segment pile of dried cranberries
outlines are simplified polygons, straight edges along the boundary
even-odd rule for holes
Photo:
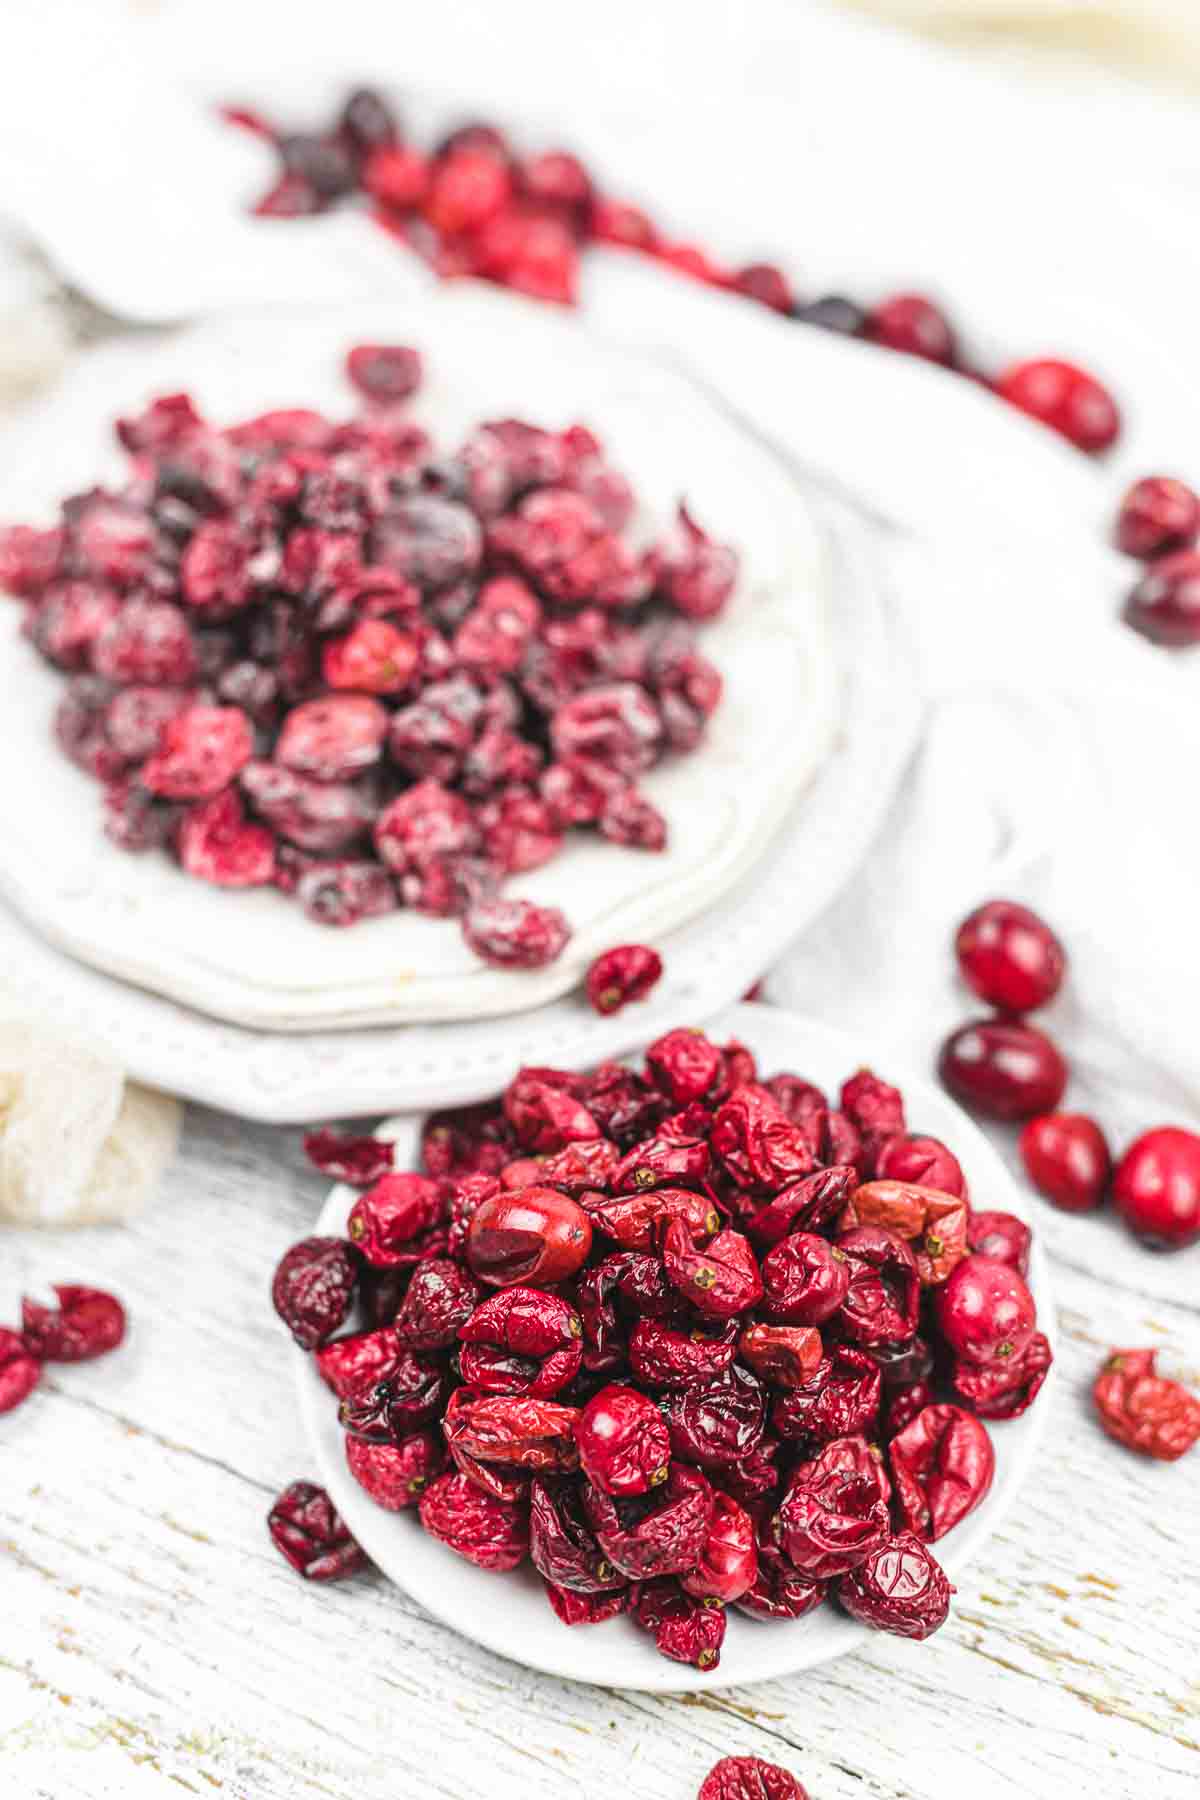
[[[281,130],[255,110],[236,105],[222,109],[225,119],[270,141],[279,156],[278,178],[253,209],[261,217],[291,219],[313,215],[347,203],[366,204],[377,223],[416,252],[443,278],[474,276],[543,300],[572,305],[576,298],[581,254],[589,243],[608,244],[645,254],[699,281],[747,297],[786,317],[928,360],[986,383],[994,392],[1088,453],[1107,450],[1119,436],[1121,417],[1109,391],[1081,367],[1052,357],[1017,362],[994,378],[985,377],[967,361],[950,320],[934,302],[920,293],[897,293],[867,310],[841,294],[800,301],[781,268],[761,261],[728,271],[698,246],[671,239],[637,206],[605,196],[578,156],[559,149],[521,156],[501,129],[490,123],[471,123],[450,133],[427,152],[406,139],[392,106],[376,90],[363,88],[351,93],[327,129],[316,133]]]
[[[0,530],[0,585],[26,605],[25,632],[45,658],[71,676],[54,723],[60,747],[103,785],[107,835],[125,850],[169,849],[190,875],[227,887],[277,886],[320,922],[340,926],[402,906],[461,919],[466,942],[488,963],[535,968],[558,956],[570,934],[561,912],[501,895],[503,879],[547,863],[572,827],[590,827],[617,844],[660,851],[668,827],[637,781],[664,756],[695,750],[721,694],[721,675],[698,650],[691,626],[722,611],[738,578],[736,554],[709,539],[681,504],[675,535],[644,549],[630,542],[633,490],[584,426],[553,432],[511,418],[483,423],[446,456],[403,411],[422,375],[418,353],[400,346],[357,345],[346,370],[364,405],[358,417],[338,423],[309,410],[274,411],[222,429],[203,420],[183,393],[162,398],[115,427],[132,467],[121,491],[94,489],[65,500],[57,528]]]
[[[863,1623],[918,1639],[944,1623],[952,1590],[930,1548],[985,1499],[995,1463],[987,1424],[1022,1414],[1040,1391],[1052,1357],[1024,1277],[1030,1233],[1011,1215],[972,1212],[961,1166],[942,1142],[909,1132],[900,1092],[864,1069],[844,1083],[837,1103],[793,1073],[761,1078],[748,1049],[679,1028],[650,1045],[642,1073],[611,1063],[580,1076],[552,1068],[524,1068],[498,1102],[431,1116],[423,1136],[423,1174],[391,1172],[388,1144],[315,1134],[306,1145],[319,1167],[362,1188],[342,1238],[308,1238],[287,1251],[274,1277],[274,1305],[339,1401],[349,1470],[381,1507],[417,1508],[425,1530],[482,1568],[507,1571],[531,1557],[557,1615],[571,1625],[628,1613],[667,1656],[710,1670],[718,1663],[728,1604],[760,1619],[800,1619],[829,1597]]]

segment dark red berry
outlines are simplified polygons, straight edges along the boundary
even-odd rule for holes
[[[969,985],[985,1001],[1003,1011],[1022,1014],[1046,1004],[1059,991],[1066,966],[1066,954],[1059,940],[1040,917],[1028,908],[1012,901],[993,900],[975,910],[960,925],[954,943],[960,968]]]
[[[1056,1109],[1069,1079],[1066,1065],[1056,1046],[1046,1035],[1025,1022],[1005,1019],[984,1020],[970,1022],[949,1035],[942,1048],[938,1068],[942,1082],[965,1106],[997,1119],[1021,1120]]]
[[[1102,1131],[1092,1119],[1080,1114],[1054,1113],[1032,1119],[1021,1132],[1020,1150],[1028,1175],[1038,1190],[1063,1211],[1084,1212],[1094,1210],[1103,1201],[1111,1172],[1111,1155]]]
[[[1113,1196],[1117,1209],[1130,1229],[1153,1247],[1170,1250],[1183,1249],[1200,1239],[1200,1135],[1178,1127],[1162,1127],[1147,1132],[1134,1141],[1120,1158],[1113,1179]]]
[[[868,313],[865,326],[865,335],[881,346],[913,355],[948,366],[956,362],[957,348],[954,333],[944,313],[929,298],[916,294],[900,294],[884,300]]]
[[[1120,413],[1110,393],[1095,378],[1073,364],[1054,359],[1036,359],[1016,364],[996,379],[995,389],[1004,399],[1055,430],[1082,451],[1099,452],[1108,449],[1118,438],[1121,426]]]
[[[1126,623],[1152,642],[1170,648],[1186,648],[1200,640],[1200,550],[1184,549],[1165,555],[1146,570],[1127,598],[1123,615]]]

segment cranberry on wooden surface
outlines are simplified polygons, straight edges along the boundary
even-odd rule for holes
[[[1069,1072],[1060,1052],[1048,1036],[1025,1022],[1000,1018],[971,1021],[948,1036],[940,1053],[938,1071],[944,1086],[968,1108],[1001,1120],[1023,1120],[1055,1109],[1066,1087]]]
[[[6,1327],[0,1326],[0,1415],[14,1410],[30,1395],[41,1379],[41,1363],[25,1342],[21,1334]]]
[[[658,982],[663,972],[662,958],[650,947],[628,944],[603,953],[594,960],[587,973],[586,986],[587,997],[594,1010],[602,1015],[616,1012],[628,1003],[643,999]]]
[[[1185,549],[1163,556],[1146,570],[1127,598],[1123,614],[1125,622],[1150,641],[1168,648],[1186,648],[1200,641],[1200,550]]]
[[[550,1187],[528,1186],[504,1192],[481,1203],[474,1213],[467,1235],[466,1258],[475,1275],[490,1286],[505,1287],[518,1283],[553,1285],[569,1279],[582,1267],[592,1249],[592,1223],[578,1202]]]
[[[986,1364],[1015,1359],[1028,1343],[1036,1327],[1036,1306],[1022,1275],[1006,1263],[974,1253],[959,1263],[945,1284],[935,1292],[934,1307],[938,1325],[948,1345],[968,1362]]]
[[[70,1363],[93,1359],[118,1347],[124,1339],[126,1328],[126,1313],[120,1302],[112,1294],[85,1286],[54,1284],[54,1291],[58,1301],[57,1308],[45,1307],[26,1298],[22,1300],[22,1335],[29,1351],[40,1360]]]
[[[1015,364],[996,379],[995,390],[1005,400],[1056,431],[1081,450],[1096,453],[1107,449],[1116,441],[1121,429],[1120,413],[1109,391],[1087,372],[1070,363],[1057,359],[1034,359]]]
[[[962,922],[956,935],[955,948],[962,975],[981,999],[1003,1011],[1022,1014],[1046,1004],[1059,991],[1066,966],[1066,953],[1054,933],[1032,910],[1012,901],[994,900],[976,909]]]
[[[1149,561],[1168,553],[1192,547],[1200,533],[1200,497],[1184,482],[1168,476],[1150,476],[1136,481],[1126,492],[1121,502],[1115,528],[1115,542],[1123,552],[1139,559]]]
[[[1187,1453],[1200,1437],[1200,1400],[1181,1384],[1157,1374],[1155,1349],[1136,1349],[1112,1351],[1092,1386],[1095,1408],[1105,1432],[1125,1447],[1157,1460],[1174,1462]]]
[[[1111,1171],[1111,1156],[1103,1133],[1095,1121],[1081,1114],[1052,1113],[1031,1120],[1021,1132],[1020,1151],[1028,1174],[1036,1189],[1063,1211],[1080,1212],[1092,1211],[1103,1202]]]
[[[696,1800],[809,1800],[806,1791],[792,1775],[780,1766],[755,1757],[730,1756],[715,1763],[701,1786]]]
[[[944,313],[928,298],[917,294],[899,294],[884,300],[868,313],[865,326],[865,335],[876,344],[947,366],[956,362],[957,348],[954,332]]]
[[[1119,1160],[1113,1179],[1113,1199],[1124,1221],[1135,1234],[1157,1249],[1178,1250],[1200,1240],[1200,1135],[1178,1127],[1160,1127],[1143,1134],[1129,1146]]]
[[[1028,1225],[1014,1215],[1001,1211],[973,1211],[968,1221],[968,1244],[972,1252],[1009,1264],[1023,1276],[1027,1274],[1032,1234]]]

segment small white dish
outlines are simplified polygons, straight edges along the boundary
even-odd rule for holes
[[[826,615],[831,584],[824,545],[803,497],[781,463],[683,377],[644,357],[606,347],[574,320],[552,318],[494,290],[444,292],[431,301],[365,305],[324,314],[220,321],[152,344],[129,340],[92,353],[11,441],[0,486],[0,519],[50,519],[61,496],[112,469],[111,420],[156,394],[186,387],[208,415],[226,422],[278,403],[313,405],[336,414],[354,410],[341,365],[356,340],[412,342],[425,352],[427,380],[411,411],[441,445],[456,445],[477,420],[518,415],[558,428],[579,420],[594,427],[638,492],[647,537],[664,530],[684,496],[710,532],[739,548],[743,576],[727,613],[699,636],[726,683],[703,748],[651,771],[643,785],[670,823],[667,849],[653,856],[575,832],[551,864],[509,883],[505,891],[563,909],[575,930],[564,954],[548,968],[527,973],[487,967],[467,948],[457,923],[402,911],[339,932],[317,925],[276,891],[226,892],[190,878],[164,854],[126,855],[104,838],[98,788],[57,750],[49,727],[63,683],[20,636],[18,608],[0,609],[0,764],[25,776],[0,785],[0,892],[46,940],[92,966],[215,1017],[258,1031],[298,1032],[501,1017],[541,1007],[577,985],[592,958],[616,942],[660,940],[721,900],[761,859],[830,749],[843,696]]]
[[[587,1627],[566,1628],[551,1610],[531,1564],[505,1576],[482,1572],[424,1533],[413,1513],[393,1514],[378,1508],[348,1472],[335,1399],[319,1377],[313,1359],[297,1349],[293,1354],[298,1402],[321,1480],[358,1541],[384,1573],[439,1620],[489,1650],[547,1674],[604,1686],[655,1692],[696,1692],[793,1675],[863,1646],[874,1634],[828,1605],[799,1622],[761,1622],[731,1610],[719,1668],[713,1677],[664,1659],[626,1617]],[[865,1061],[903,1088],[912,1127],[943,1138],[961,1160],[977,1205],[1030,1217],[1025,1197],[986,1138],[962,1111],[928,1079],[896,1066],[884,1045],[870,1045],[776,1007],[744,1005],[729,1009],[707,1027],[719,1039],[734,1035],[752,1048],[766,1072],[787,1067],[832,1090]],[[994,1484],[985,1502],[935,1550],[952,1581],[960,1578],[1014,1502],[1037,1457],[1052,1406],[1053,1369],[1036,1404],[1020,1418],[990,1427],[997,1457]],[[1054,1305],[1046,1257],[1035,1239],[1028,1275],[1043,1332],[1056,1344]],[[409,1116],[388,1121],[379,1132],[394,1141],[397,1168],[417,1167],[421,1120]],[[341,1235],[357,1193],[341,1185],[332,1191],[313,1229]]]

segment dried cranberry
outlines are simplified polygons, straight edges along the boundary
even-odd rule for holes
[[[676,1029],[655,1040],[645,1051],[646,1075],[676,1106],[685,1106],[694,1101],[703,1101],[719,1088],[724,1074],[724,1063],[719,1049],[700,1030]]]
[[[898,1136],[884,1144],[876,1160],[875,1172],[877,1177],[911,1183],[965,1199],[969,1196],[967,1182],[958,1160],[940,1140],[930,1136]]]
[[[416,1431],[395,1444],[375,1444],[352,1435],[344,1439],[347,1464],[352,1475],[377,1505],[389,1511],[401,1511],[417,1505],[428,1486],[443,1471],[445,1452],[439,1437],[430,1431]]]
[[[269,830],[247,823],[235,792],[228,788],[212,798],[189,806],[179,827],[178,846],[181,864],[189,874],[220,886],[239,887],[268,885],[275,876],[275,842]]]
[[[452,1395],[442,1422],[447,1445],[457,1461],[459,1451],[465,1452],[474,1468],[481,1463],[542,1473],[571,1473],[580,1466],[574,1435],[581,1415],[578,1408],[545,1399],[508,1395],[475,1395],[463,1387]]]
[[[765,1429],[766,1397],[756,1375],[735,1363],[708,1384],[671,1391],[661,1404],[667,1422],[672,1453],[687,1462],[711,1471],[725,1471],[742,1465],[759,1448]]]
[[[393,1147],[389,1140],[374,1136],[344,1137],[326,1129],[306,1134],[303,1145],[306,1156],[319,1171],[335,1180],[357,1186],[369,1186],[392,1169]]]
[[[296,1481],[284,1490],[275,1501],[268,1516],[268,1528],[272,1541],[291,1567],[307,1579],[320,1581],[338,1579],[355,1572],[366,1565],[366,1556],[353,1538],[324,1490],[310,1482]]]
[[[702,1248],[697,1248],[683,1220],[675,1219],[668,1224],[663,1238],[662,1257],[669,1279],[698,1312],[719,1320],[731,1319],[755,1306],[763,1295],[763,1286],[756,1260],[747,1239],[739,1232],[726,1229],[709,1238]]]
[[[633,1145],[611,1173],[611,1186],[619,1192],[630,1188],[637,1191],[679,1185],[703,1186],[710,1172],[711,1157],[705,1135],[710,1122],[707,1113],[700,1111],[697,1123],[689,1110],[660,1121],[657,1133]]]
[[[736,1323],[731,1322],[721,1329],[698,1327],[690,1331],[676,1330],[653,1318],[640,1318],[631,1333],[628,1348],[630,1365],[637,1381],[650,1388],[706,1387],[731,1367],[735,1357],[737,1340]]]
[[[870,1165],[874,1169],[880,1153],[888,1143],[906,1132],[906,1125],[903,1100],[899,1090],[882,1080],[868,1069],[862,1069],[842,1085],[839,1108],[857,1129]]]
[[[774,1533],[794,1566],[810,1580],[825,1580],[847,1572],[880,1547],[890,1534],[888,1502],[890,1488],[879,1453],[861,1437],[847,1436],[827,1443],[815,1460],[801,1464],[793,1474],[779,1509]]]
[[[856,1188],[843,1213],[841,1222],[844,1230],[860,1226],[882,1226],[911,1243],[921,1284],[928,1287],[942,1282],[967,1253],[969,1212],[966,1200],[912,1183],[878,1178]]]
[[[1172,477],[1152,476],[1137,480],[1123,496],[1116,521],[1115,538],[1118,547],[1127,554],[1148,561],[1168,553],[1193,547],[1200,532],[1200,497],[1185,483]]]
[[[428,1177],[411,1173],[387,1173],[356,1201],[347,1221],[347,1236],[372,1266],[385,1268],[421,1261],[429,1236],[444,1220],[444,1200],[438,1183]]]
[[[840,1214],[847,1197],[858,1181],[858,1172],[851,1164],[838,1164],[818,1170],[782,1188],[773,1198],[751,1215],[747,1223],[747,1231],[757,1242],[774,1246],[791,1234],[814,1233]]]
[[[663,965],[660,955],[652,949],[639,945],[626,945],[606,952],[596,958],[589,968],[586,980],[587,997],[594,1010],[602,1015],[614,1013],[630,1002],[643,999],[662,977]]]
[[[1167,1250],[1183,1249],[1200,1239],[1200,1136],[1181,1128],[1163,1127],[1144,1133],[1123,1152],[1113,1177],[1113,1198],[1119,1213],[1130,1229],[1152,1247]]]
[[[717,1762],[706,1777],[696,1800],[809,1800],[806,1791],[794,1777],[780,1766],[755,1757],[740,1757],[730,1756]]]
[[[274,757],[287,768],[323,781],[346,781],[378,762],[388,727],[388,715],[378,701],[366,695],[341,694],[306,702],[289,713],[283,721]]]
[[[684,1591],[703,1601],[726,1604],[736,1601],[754,1585],[759,1570],[755,1529],[750,1516],[739,1503],[719,1490],[713,1494],[713,1514],[696,1569],[680,1577],[680,1584]]]
[[[725,1613],[721,1606],[700,1601],[687,1593],[674,1581],[664,1579],[648,1582],[641,1587],[634,1609],[634,1617],[640,1626],[653,1634],[658,1652],[664,1656],[709,1671],[717,1667],[726,1627]]]
[[[761,1379],[783,1388],[799,1387],[811,1379],[819,1367],[823,1352],[821,1336],[813,1327],[761,1324],[754,1324],[743,1330],[739,1342],[739,1354]]]
[[[676,534],[673,541],[658,548],[653,557],[657,590],[662,597],[685,617],[697,620],[710,620],[723,612],[736,587],[739,566],[737,554],[729,547],[709,538],[682,503],[678,507]]]
[[[827,1592],[827,1583],[810,1581],[795,1569],[775,1539],[773,1510],[770,1505],[763,1505],[757,1526],[758,1570],[755,1582],[735,1603],[739,1609],[753,1617],[767,1619],[797,1619],[807,1616],[823,1602]]]
[[[22,1335],[30,1352],[41,1361],[80,1362],[105,1354],[119,1346],[125,1337],[126,1313],[120,1302],[113,1295],[89,1287],[55,1284],[53,1290],[59,1301],[57,1309],[42,1306],[26,1298],[22,1302]]]
[[[1120,435],[1121,417],[1112,395],[1093,377],[1075,365],[1056,359],[1036,359],[1014,365],[995,379],[995,390],[1001,397],[1059,433],[1078,448],[1090,453],[1108,450]]]
[[[1122,616],[1129,626],[1151,642],[1170,648],[1186,648],[1200,641],[1200,551],[1188,549],[1165,555],[1152,564],[1129,593]]]
[[[946,1534],[982,1502],[991,1488],[996,1460],[987,1430],[974,1416],[951,1405],[927,1406],[893,1437],[888,1451],[898,1511],[906,1529],[925,1541],[935,1541]]]
[[[92,665],[96,673],[121,684],[189,686],[197,671],[197,655],[194,637],[180,610],[168,602],[134,598],[98,633],[92,652]]]
[[[838,1315],[839,1326],[858,1344],[867,1347],[908,1343],[915,1336],[919,1314],[921,1285],[915,1259],[905,1240],[896,1233],[879,1226],[866,1225],[840,1234],[836,1247],[850,1264],[850,1277],[846,1296]]]
[[[445,1408],[449,1384],[443,1360],[399,1349],[395,1357],[372,1383],[353,1387],[341,1400],[338,1416],[344,1431],[367,1442],[398,1444],[413,1431],[435,1419]]]
[[[352,384],[371,402],[388,405],[407,399],[418,389],[422,380],[422,362],[419,352],[408,347],[362,344],[351,349],[346,355],[346,372]]]
[[[1125,1447],[1160,1461],[1178,1461],[1200,1438],[1200,1401],[1179,1383],[1160,1376],[1156,1369],[1157,1350],[1119,1350],[1111,1353],[1093,1385],[1093,1399],[1103,1430]]]
[[[646,1495],[621,1500],[588,1483],[582,1488],[585,1514],[607,1559],[632,1580],[649,1580],[660,1576],[689,1573],[697,1565],[713,1514],[713,1490],[703,1473],[678,1463],[671,1468],[667,1481]]]
[[[363,166],[361,180],[364,190],[389,208],[402,212],[421,205],[427,194],[430,174],[428,160],[422,155],[407,145],[387,145],[372,150]]]
[[[29,1395],[41,1380],[41,1362],[32,1353],[20,1334],[6,1327],[0,1327],[0,1415],[15,1410]]]
[[[36,600],[40,598],[57,571],[62,548],[62,533],[55,528],[44,530],[22,525],[0,527],[0,591],[24,600]]]
[[[777,1243],[762,1262],[763,1308],[769,1319],[793,1325],[815,1327],[838,1312],[847,1297],[852,1267],[843,1252],[815,1234],[797,1230]]]
[[[772,1426],[782,1438],[795,1439],[810,1437],[826,1441],[871,1430],[879,1415],[883,1379],[877,1362],[863,1350],[835,1344],[808,1382],[778,1395],[771,1411]]]
[[[1036,1307],[1022,1276],[1010,1265],[974,1253],[958,1264],[947,1282],[935,1291],[934,1307],[940,1330],[949,1347],[966,1361],[984,1365],[1017,1357],[1028,1343],[1036,1328]]]
[[[671,1439],[657,1407],[648,1398],[629,1386],[607,1385],[589,1401],[575,1429],[581,1463],[588,1480],[608,1494],[623,1496],[641,1494],[667,1481]]]
[[[458,1333],[482,1299],[482,1291],[472,1276],[457,1263],[444,1258],[431,1258],[417,1264],[394,1323],[395,1335],[399,1343],[419,1352],[449,1348],[457,1342]]]
[[[557,959],[569,941],[571,931],[563,913],[557,908],[539,906],[529,901],[491,897],[478,899],[463,918],[463,934],[470,948],[484,961],[501,968],[540,968]]]
[[[550,1187],[530,1185],[486,1199],[475,1212],[467,1234],[466,1258],[474,1274],[490,1286],[507,1287],[517,1283],[555,1285],[572,1277],[587,1259],[592,1244],[592,1224],[576,1201]]]
[[[1006,1012],[1022,1014],[1046,1004],[1059,991],[1066,967],[1066,954],[1060,942],[1038,914],[1015,902],[997,900],[988,902],[969,915],[960,926],[955,939],[956,956],[965,979],[980,998]]]
[[[568,1626],[600,1623],[619,1615],[627,1610],[635,1590],[626,1584],[619,1590],[600,1593],[582,1593],[544,1580],[544,1588],[551,1607],[561,1622]]]
[[[944,1085],[965,1105],[988,1116],[1004,1120],[1021,1120],[1056,1109],[1065,1089],[1069,1073],[1060,1052],[1048,1036],[1021,1020],[994,1019],[973,1021],[960,1027],[944,1041],[937,1070]]]
[[[1025,1222],[1008,1213],[995,1211],[980,1211],[971,1213],[968,1223],[968,1243],[970,1251],[1001,1262],[1007,1263],[1023,1276],[1027,1274],[1033,1233]]]
[[[535,1478],[530,1487],[530,1558],[547,1583],[575,1594],[596,1594],[626,1588],[626,1578],[607,1560],[585,1518],[578,1493],[568,1486],[552,1486]]]
[[[575,1378],[582,1363],[582,1324],[578,1313],[560,1297],[527,1287],[513,1286],[501,1290],[482,1302],[458,1333],[464,1347],[459,1357],[464,1381],[482,1392],[526,1394],[533,1398],[550,1398]]]
[[[951,1370],[950,1383],[955,1398],[984,1419],[999,1420],[1021,1416],[1033,1402],[1044,1384],[1053,1360],[1049,1342],[1041,1332],[1035,1332],[1021,1351],[1011,1358],[983,1364],[973,1363],[963,1359],[956,1361]]]
[[[589,1203],[587,1210],[594,1228],[629,1250],[650,1250],[659,1242],[671,1223],[681,1223],[690,1236],[711,1235],[719,1230],[721,1219],[708,1195],[680,1188],[661,1187],[611,1199],[602,1199]]]
[[[952,1589],[942,1569],[924,1544],[910,1533],[900,1533],[872,1553],[839,1582],[837,1596],[842,1608],[860,1623],[907,1638],[921,1640],[938,1630],[947,1618]]]
[[[1080,1212],[1091,1211],[1102,1203],[1111,1172],[1111,1157],[1103,1133],[1094,1121],[1083,1115],[1059,1113],[1032,1119],[1021,1133],[1020,1150],[1028,1175],[1038,1190],[1063,1211]]]
[[[392,1322],[379,1327],[333,1339],[316,1349],[314,1359],[319,1375],[340,1399],[375,1385],[393,1369],[398,1360],[401,1346]]]
[[[876,344],[948,366],[957,360],[957,347],[953,329],[942,311],[929,299],[917,294],[899,294],[884,300],[867,315],[864,334]]]
[[[529,1544],[527,1511],[521,1504],[506,1502],[484,1491],[459,1471],[443,1475],[426,1488],[419,1501],[421,1523],[426,1532],[478,1567],[497,1572],[516,1568],[525,1558]]]
[[[328,1340],[350,1313],[361,1263],[355,1249],[342,1238],[310,1237],[295,1244],[282,1257],[274,1276],[271,1295],[275,1309],[301,1348],[309,1351]]]
[[[172,799],[200,799],[213,796],[226,788],[253,755],[253,733],[245,714],[236,708],[194,706],[170,719],[162,729],[159,748],[142,769],[140,779],[151,791]]]

